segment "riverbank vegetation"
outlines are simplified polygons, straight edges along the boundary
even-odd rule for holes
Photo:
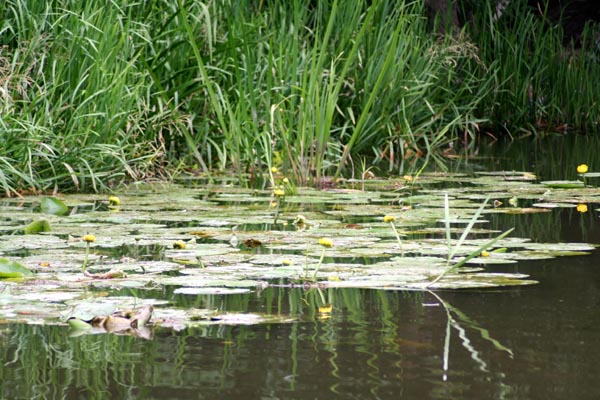
[[[246,176],[261,174],[275,165],[298,185],[317,184],[325,177],[352,176],[365,157],[390,174],[416,170],[426,161],[442,161],[445,155],[475,146],[478,136],[542,136],[550,132],[596,132],[600,118],[600,107],[596,99],[600,82],[590,77],[600,76],[593,28],[585,28],[579,49],[564,43],[560,26],[548,23],[522,1],[512,1],[498,19],[489,5],[471,9],[468,24],[441,35],[420,1],[362,0],[305,2],[300,0],[244,1],[100,1],[96,2],[7,0],[0,4],[0,133],[3,141],[0,156],[0,187],[6,196],[28,191],[105,190],[123,181],[170,177],[181,172],[214,173],[227,170]]]

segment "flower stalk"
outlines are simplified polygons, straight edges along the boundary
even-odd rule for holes
[[[89,254],[91,243],[95,242],[96,238],[94,235],[90,234],[85,234],[82,239],[86,244],[86,248],[85,252],[84,261],[82,265],[82,271],[86,271],[89,259]]]
[[[320,238],[318,243],[322,246],[322,250],[320,258],[318,263],[314,270],[312,278],[312,282],[316,282],[317,274],[321,266],[324,259],[325,253],[327,248],[329,248],[333,247],[333,242],[331,239],[325,238]]]
[[[404,256],[404,252],[402,242],[399,234],[395,226],[396,216],[386,215],[383,219],[385,223],[389,223],[394,233],[400,248],[402,258]]]
[[[582,178],[584,185],[584,187],[587,187],[586,176],[585,174],[587,173],[589,168],[588,167],[586,164],[581,164],[577,166],[577,172]]]

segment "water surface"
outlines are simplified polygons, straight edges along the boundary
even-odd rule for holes
[[[498,289],[425,292],[354,289],[324,289],[320,295],[315,289],[271,287],[243,294],[198,296],[181,295],[167,289],[159,295],[180,307],[201,308],[209,304],[224,311],[261,312],[294,316],[295,322],[257,325],[217,325],[178,330],[155,328],[153,340],[110,334],[73,336],[66,326],[0,324],[0,397],[8,399],[54,398],[69,399],[321,399],[339,398],[348,399],[595,399],[600,398],[600,367],[600,250],[586,256],[521,262],[505,266],[486,267],[491,271],[525,273],[541,283],[537,285]],[[596,204],[590,204],[588,213],[581,214],[572,209],[554,210],[548,214],[492,216],[491,225],[501,230],[516,227],[515,235],[530,237],[535,241],[600,243],[600,231]],[[541,155],[527,159],[517,151],[518,159],[504,158],[491,162],[501,170],[513,163],[516,169],[533,170],[544,179],[565,178],[555,171],[573,169],[579,161],[576,156],[554,155],[555,164],[540,168]],[[331,312],[318,312],[321,295],[333,306]],[[485,161],[475,165],[482,169]]]

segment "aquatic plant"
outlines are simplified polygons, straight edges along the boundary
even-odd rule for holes
[[[325,255],[327,249],[333,247],[333,242],[331,239],[322,237],[323,238],[319,238],[318,242],[319,244],[322,248],[321,254],[318,262],[314,268],[311,280],[312,282],[316,282],[317,280],[317,274],[322,265]]]
[[[468,187],[462,174],[422,173],[419,178],[419,186],[399,194],[388,189],[406,183],[402,177],[366,181],[365,191],[356,190],[352,181],[344,187],[324,191],[300,187],[298,194],[287,196],[283,217],[288,223],[275,225],[264,201],[272,196],[271,188],[260,191],[229,184],[217,183],[194,186],[137,184],[127,187],[127,208],[116,214],[106,208],[106,196],[90,194],[64,195],[64,203],[69,204],[70,216],[44,215],[52,224],[52,232],[25,236],[22,228],[41,211],[37,197],[3,201],[2,214],[7,227],[0,243],[0,255],[35,271],[37,276],[34,282],[12,281],[6,302],[10,307],[0,307],[0,317],[10,321],[26,318],[58,321],[58,314],[80,300],[92,281],[95,288],[110,293],[104,300],[130,307],[142,298],[156,305],[157,316],[176,314],[170,321],[185,326],[228,322],[238,317],[229,316],[217,322],[204,315],[199,318],[194,312],[163,305],[160,292],[216,301],[206,306],[213,310],[221,307],[215,299],[227,294],[260,291],[266,288],[300,287],[307,292],[311,289],[360,288],[387,290],[472,289],[535,284],[535,280],[516,272],[492,273],[481,270],[484,265],[589,254],[596,246],[584,243],[560,243],[561,214],[554,210],[576,213],[576,205],[600,202],[600,191],[551,189],[531,179],[531,174],[518,171],[500,171],[468,177]],[[520,195],[523,207],[505,206],[487,207],[484,198],[491,191],[500,200]],[[402,250],[390,225],[400,211],[402,218]],[[96,237],[103,237],[96,251],[103,259],[89,272],[89,254],[97,241]],[[508,237],[504,225],[517,225],[519,235]],[[84,226],[94,233],[84,241],[76,240]],[[480,216],[484,215],[503,215],[490,226]],[[176,240],[184,238],[186,250],[173,248]],[[263,315],[251,317],[254,324],[269,320]],[[446,186],[445,196],[433,189],[442,183]],[[85,281],[72,275],[84,268]],[[326,297],[318,305],[334,303]],[[35,297],[31,293],[31,284],[36,284]],[[81,265],[84,250],[88,261]]]
[[[581,164],[577,166],[577,170],[578,174],[586,174],[584,173],[588,172],[588,166],[585,164]]]
[[[174,249],[177,249],[182,250],[187,248],[185,247],[187,247],[185,242],[181,240],[178,240],[172,243],[174,244],[172,245]]]
[[[84,303],[87,307],[84,309],[75,309],[66,315],[67,321],[75,336],[79,334],[92,332],[93,333],[103,333],[101,332],[124,334],[147,339],[152,339],[152,331],[147,326],[152,317],[152,314],[154,309],[152,305],[145,305],[133,310],[118,310],[106,315],[103,314],[105,308],[103,304],[99,304],[95,310]],[[97,315],[94,311],[98,312]]]
[[[480,255],[485,251],[493,246],[494,244],[508,235],[515,229],[513,227],[496,237],[484,243],[479,247],[455,263],[453,259],[458,252],[477,221],[489,199],[489,195],[477,210],[462,233],[456,244],[452,245],[450,224],[451,222],[449,200],[448,193],[444,193],[444,221],[448,250],[447,261],[448,267],[432,280],[426,287],[432,286],[449,273],[454,271],[461,267],[472,259]]]
[[[116,207],[120,206],[121,202],[119,197],[114,195],[112,195],[108,197],[109,206]]]
[[[0,279],[9,278],[19,278],[25,276],[33,275],[33,273],[27,268],[21,264],[15,261],[0,257]]]
[[[391,215],[388,215],[384,216],[383,220],[385,223],[389,223],[394,233],[400,249],[402,257],[404,254],[404,252],[401,239],[397,230],[395,226],[396,217]]]
[[[95,242],[97,240],[96,239],[95,235],[91,234],[87,234],[82,237],[82,239],[85,243],[85,252],[83,264],[82,263],[81,269],[85,272],[88,265],[88,263],[90,248],[91,243]]]
[[[586,178],[586,174],[588,171],[588,166],[585,164],[581,164],[577,166],[577,173],[581,176],[583,180],[584,186],[585,188],[587,185]]]

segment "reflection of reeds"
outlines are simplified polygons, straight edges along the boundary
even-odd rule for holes
[[[484,360],[480,357],[479,352],[471,343],[467,335],[466,331],[461,325],[461,323],[474,330],[478,331],[483,339],[490,342],[496,349],[508,353],[511,358],[513,358],[513,351],[504,346],[498,341],[490,336],[489,331],[480,327],[463,313],[446,302],[437,294],[429,290],[428,293],[435,297],[444,308],[447,318],[443,354],[443,381],[447,380],[447,374],[449,370],[450,350],[451,328],[456,329],[462,345],[469,353],[472,360],[478,365],[481,371],[488,372],[488,367]],[[453,314],[457,317],[458,321],[454,318]]]
[[[253,312],[257,311],[298,317],[302,322],[287,324],[270,324],[259,326],[228,326],[218,325],[189,328],[176,332],[157,327],[153,341],[145,341],[114,335],[91,335],[69,338],[65,326],[11,325],[0,334],[0,356],[4,361],[3,382],[10,382],[11,388],[23,398],[60,398],[65,392],[78,390],[93,393],[106,393],[107,384],[111,387],[110,396],[117,398],[127,398],[143,384],[148,388],[186,389],[191,391],[206,390],[209,381],[211,393],[218,397],[232,388],[232,382],[257,391],[264,389],[267,382],[269,393],[283,396],[291,390],[304,391],[318,389],[321,395],[331,397],[327,389],[346,398],[359,382],[364,393],[370,393],[370,397],[387,398],[386,394],[407,387],[419,373],[418,384],[431,385],[430,380],[440,372],[429,363],[439,354],[439,332],[446,322],[439,318],[440,307],[424,307],[428,293],[420,291],[409,292],[351,289],[305,290],[301,288],[268,288],[263,291],[243,294],[200,296],[180,296],[171,299],[177,302],[176,308],[210,308],[224,311]],[[476,353],[485,365],[486,360],[469,335],[474,331],[497,350],[512,354],[510,350],[491,337],[490,333],[432,292],[453,320],[450,328],[458,332],[462,345],[472,357]],[[334,305],[331,318],[320,318],[317,309],[324,301]],[[120,295],[147,295],[147,289],[126,289]],[[470,370],[468,366],[453,365],[448,361],[448,371]],[[502,389],[504,382],[492,380],[489,384]],[[446,352],[450,361],[450,339]]]

